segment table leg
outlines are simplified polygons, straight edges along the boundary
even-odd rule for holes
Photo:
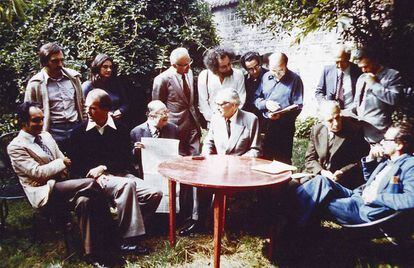
[[[176,182],[172,180],[169,180],[169,236],[170,246],[173,247],[175,246],[176,238],[176,224],[175,220],[176,208]]]
[[[220,266],[221,243],[222,230],[223,226],[223,215],[224,199],[224,195],[222,192],[218,191],[215,193],[214,206],[214,266],[215,268],[219,268]]]
[[[222,214],[221,218],[222,222],[222,226],[221,230],[222,234],[223,234],[225,230],[226,216],[227,197],[228,196],[224,194],[223,196],[222,209]]]

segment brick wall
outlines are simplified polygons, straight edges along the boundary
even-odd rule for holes
[[[324,65],[332,64],[331,56],[333,45],[338,42],[338,35],[335,31],[331,32],[320,32],[312,33],[299,44],[292,45],[293,41],[293,37],[287,34],[275,35],[266,31],[263,27],[244,25],[236,14],[236,4],[231,4],[226,6],[216,7],[212,9],[214,23],[216,24],[217,32],[221,40],[221,45],[227,46],[234,49],[237,55],[241,55],[249,50],[258,51],[261,55],[275,51],[280,51],[286,53],[289,59],[288,67],[292,70],[300,74],[304,84],[304,109],[299,117],[315,116],[317,105],[314,96],[314,91],[319,79]]]

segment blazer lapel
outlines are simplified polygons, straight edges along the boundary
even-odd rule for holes
[[[330,152],[331,157],[333,156],[343,143],[345,140],[345,138],[340,136],[335,135],[334,137],[332,146]]]
[[[367,186],[371,183],[380,171],[387,165],[388,161],[383,161],[385,162],[380,163],[373,172],[367,182],[366,185]]]
[[[230,154],[230,152],[232,152],[236,145],[245,127],[242,123],[240,117],[240,111],[237,115],[236,121],[231,130],[231,134],[229,140],[228,146],[226,150],[226,154]],[[225,133],[227,133],[227,130],[225,130]]]
[[[183,89],[180,83],[176,74],[172,74],[171,80],[173,85],[173,89],[174,87],[175,89],[180,96],[182,100],[188,104],[188,100],[184,93]]]
[[[381,192],[386,188],[390,181],[393,176],[397,173],[399,169],[399,165],[395,163],[390,170],[386,173],[385,178],[385,179],[381,181],[381,183],[378,188],[378,192]]]

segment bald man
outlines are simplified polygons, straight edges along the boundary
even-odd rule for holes
[[[291,71],[287,68],[288,58],[284,53],[273,53],[269,58],[269,71],[263,76],[262,81],[255,94],[255,99],[254,104],[263,115],[264,119],[264,125],[265,135],[262,148],[264,158],[271,160],[276,160],[290,164],[292,156],[293,138],[295,130],[295,121],[301,110],[303,105],[303,84],[299,75]],[[280,113],[280,111],[288,107],[293,107],[288,112]]]
[[[345,109],[350,108],[354,99],[357,79],[361,75],[361,71],[356,64],[350,62],[350,58],[351,54],[350,50],[343,45],[337,45],[335,48],[333,58],[336,64],[325,66],[322,75],[315,91],[315,96],[319,104],[320,104],[322,100],[336,100],[339,104],[341,109]]]
[[[71,154],[73,161],[72,172],[74,176],[94,178],[116,205],[118,217],[119,232],[124,240],[120,251],[127,253],[145,254],[149,251],[138,243],[138,237],[145,234],[144,218],[154,213],[162,198],[162,193],[146,185],[144,181],[132,175],[131,149],[128,130],[119,122],[115,122],[112,117],[108,114],[111,109],[111,98],[103,89],[94,89],[88,93],[85,102],[89,119],[74,130],[71,139]]]

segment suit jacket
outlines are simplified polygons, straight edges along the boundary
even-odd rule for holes
[[[55,141],[48,132],[42,132],[40,135],[44,144],[49,148],[53,156],[52,161],[50,158],[41,148],[38,144],[34,143],[34,137],[31,135],[21,130],[16,138],[14,138],[8,146],[7,150],[11,160],[12,165],[17,175],[29,201],[34,208],[39,208],[45,205],[48,201],[49,196],[57,179],[64,178],[67,174],[65,165],[63,161],[64,155],[59,149]]]
[[[385,160],[378,164],[377,161],[366,162],[366,158],[362,160],[362,164],[364,177],[368,182],[355,190],[354,191],[355,194],[360,196],[364,188],[368,186],[372,183],[379,172],[388,165],[392,164],[393,166],[386,175],[388,179],[383,181],[379,188],[379,193],[376,198],[372,203],[362,205],[359,210],[361,218],[366,221],[371,221],[382,217],[386,214],[396,210],[401,210],[414,208],[414,157],[407,154],[405,154],[398,159],[394,164]]]
[[[139,142],[141,142],[141,138],[144,137],[152,137],[152,135],[149,128],[148,122],[145,122],[140,125],[136,126],[135,128],[131,130],[130,135],[130,136],[132,143]],[[160,132],[159,138],[163,138],[178,139],[178,127],[174,124],[168,122],[166,126],[164,126]],[[143,173],[141,157],[141,150],[133,150],[135,168],[139,170],[139,177],[143,178]]]
[[[380,142],[388,128],[392,123],[391,116],[403,88],[401,75],[396,70],[384,67],[376,76],[377,82],[368,87],[366,84],[366,74],[361,75],[357,81],[356,90],[356,94],[353,105],[352,110],[358,117],[358,119],[366,123],[364,126],[364,135],[369,142]]]
[[[305,163],[306,171],[318,175],[323,169],[331,171],[333,173],[338,170],[342,171],[343,175],[338,178],[338,182],[349,188],[354,188],[360,185],[364,182],[360,163],[360,159],[369,153],[369,145],[364,139],[362,130],[352,118],[342,117],[343,128],[341,132],[334,136],[331,147],[329,147],[329,129],[323,124],[319,124],[314,126],[311,131],[310,140],[305,157]]]
[[[318,102],[325,99],[328,100],[336,100],[337,79],[338,73],[336,65],[329,65],[324,68],[322,75],[315,91],[315,96]],[[357,79],[362,73],[359,67],[355,64],[351,63],[350,68],[350,72],[352,91],[352,96],[355,97]]]
[[[231,129],[231,134],[228,139],[226,126],[223,118],[218,114],[214,114],[210,124],[210,128],[206,137],[204,140],[202,150],[203,154],[211,154],[215,153],[223,155],[242,155],[246,156],[257,157],[260,155],[259,132],[258,118],[254,114],[240,110],[238,112],[235,122]]]
[[[39,72],[30,79],[26,88],[24,99],[25,103],[27,101],[36,102],[42,105],[44,116],[44,121],[43,130],[48,131],[51,123],[50,120],[50,113],[49,98],[47,86],[47,80],[45,76],[45,69]],[[79,121],[84,121],[87,117],[86,111],[84,107],[84,100],[82,92],[81,83],[81,76],[78,72],[68,68],[62,68],[62,72],[67,75],[71,82],[75,90],[75,103],[76,109],[78,113]]]
[[[122,176],[133,170],[131,156],[131,146],[129,138],[129,134],[125,126],[120,123],[115,121],[116,130],[108,126],[106,127],[103,135],[100,134],[96,128],[86,131],[87,122],[84,122],[74,129],[70,140],[71,148],[70,152],[72,163],[71,175],[72,174],[76,177],[85,177],[89,170],[98,166],[103,165],[107,166],[107,173]]]

